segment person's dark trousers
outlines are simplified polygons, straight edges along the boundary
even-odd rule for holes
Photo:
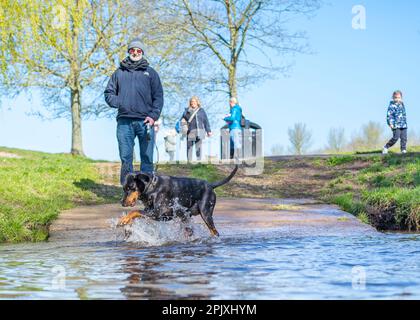
[[[137,119],[119,118],[117,126],[117,136],[121,163],[120,182],[122,186],[124,184],[126,175],[133,172],[133,156],[136,136],[138,138],[140,151],[140,160],[141,162],[140,171],[145,172],[153,172],[154,131],[152,127],[150,131],[150,140],[147,139],[147,128],[142,119]]]
[[[407,128],[403,128],[403,129],[398,128],[392,130],[393,132],[393,136],[385,146],[388,150],[390,148],[397,143],[398,140],[401,139],[401,150],[406,150],[407,142]]]
[[[192,151],[194,144],[196,149],[196,154],[197,160],[201,160],[201,154],[202,140],[199,138],[192,139],[188,138],[187,139],[187,158],[189,162],[192,161]]]

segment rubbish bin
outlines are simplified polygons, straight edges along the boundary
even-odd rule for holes
[[[263,156],[262,151],[262,128],[257,124],[246,119],[246,125],[242,129],[242,143],[241,158],[247,162],[254,159],[259,158]],[[226,160],[230,159],[231,151],[230,135],[229,132],[228,125],[226,125],[221,128],[220,144],[221,148],[221,160]]]

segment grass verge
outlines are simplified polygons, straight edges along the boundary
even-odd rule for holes
[[[109,190],[99,182],[100,177],[91,160],[67,154],[53,154],[0,147],[0,151],[19,156],[19,158],[0,157],[0,242],[42,241],[48,237],[48,228],[50,224],[57,216],[61,210],[84,204],[97,204],[115,201],[115,197],[111,196]]]
[[[386,156],[373,156],[362,158],[355,157],[355,161],[363,161],[367,163],[364,168],[356,172],[345,173],[330,182],[324,189],[324,200],[338,204],[344,210],[353,213],[363,221],[368,222],[380,230],[401,230],[420,231],[420,158],[418,154],[399,155],[393,154]]]

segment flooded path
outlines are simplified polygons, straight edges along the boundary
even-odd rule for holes
[[[360,233],[377,233],[372,227],[362,223],[351,214],[339,210],[337,206],[321,204],[313,200],[273,199],[218,199],[214,215],[215,224],[222,237],[236,237],[240,235],[259,234],[273,230],[287,234],[291,232],[294,236],[311,235],[316,231],[317,236],[328,235],[352,235]],[[68,210],[63,212],[50,228],[50,242],[59,241],[92,241],[91,235],[103,233],[103,239],[112,240],[115,234],[109,231],[111,219],[116,219],[129,210],[117,204],[110,205],[86,206]],[[196,223],[204,225],[200,217],[193,217]]]

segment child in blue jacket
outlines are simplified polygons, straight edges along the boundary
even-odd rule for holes
[[[407,153],[406,149],[407,143],[407,125],[406,112],[404,103],[402,99],[403,95],[401,91],[398,90],[393,93],[393,99],[390,103],[387,113],[387,122],[388,126],[392,129],[393,133],[393,137],[389,141],[383,148],[383,154],[387,154],[389,149],[401,138],[401,151],[403,154]]]

